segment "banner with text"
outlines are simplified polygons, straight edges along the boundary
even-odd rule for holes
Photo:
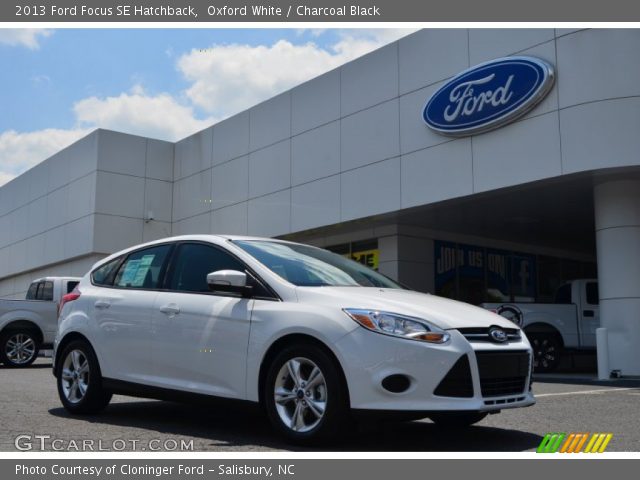
[[[0,2],[0,22],[240,22],[464,22],[627,22],[640,21],[640,3],[626,0],[611,0],[607,3],[588,0],[581,1],[577,9],[575,2],[559,2],[552,0],[539,0],[535,2],[527,2],[520,0],[459,0],[455,2],[446,2],[403,0],[354,0],[349,2],[337,0],[311,0],[296,2],[289,0],[248,1],[236,0],[219,1],[211,0],[138,0],[131,2],[124,0],[40,0],[32,1]]]

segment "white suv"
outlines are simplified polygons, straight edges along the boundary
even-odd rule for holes
[[[429,418],[441,424],[469,425],[500,409],[529,406],[536,402],[530,390],[531,348],[518,326],[493,313],[467,304],[408,290],[378,273],[341,256],[311,246],[269,239],[229,236],[193,235],[160,240],[124,250],[100,261],[65,300],[55,344],[54,371],[62,404],[72,413],[97,412],[106,406],[114,392],[167,399],[186,393],[260,402],[275,427],[293,441],[305,441],[332,436],[355,413],[402,413],[404,418]]]

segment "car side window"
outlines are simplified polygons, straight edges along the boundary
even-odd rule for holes
[[[41,300],[48,301],[53,301],[53,282],[49,281],[45,281],[47,282],[43,282],[42,295],[42,296]]]
[[[160,287],[161,273],[166,259],[171,247],[170,245],[160,245],[131,253],[120,267],[114,281],[114,286],[135,289],[156,289]]]
[[[44,282],[38,282],[37,287],[35,298],[37,300],[42,300],[43,296],[43,294]]]
[[[78,281],[69,281],[67,284],[66,293],[71,293],[79,283]]]
[[[559,287],[556,293],[554,303],[559,304],[571,304],[571,284],[568,283],[560,287]]]
[[[95,285],[102,286],[109,286],[113,285],[113,282],[116,271],[122,260],[122,257],[119,257],[101,266],[92,272],[91,277],[92,281]]]
[[[171,269],[172,271],[168,289],[176,291],[205,293],[209,291],[206,279],[208,273],[214,272],[220,270],[235,270],[243,272],[246,270],[244,264],[228,253],[218,248],[202,244],[192,243],[187,243],[180,246]]]
[[[30,284],[28,291],[26,295],[26,300],[32,300],[36,299],[37,288],[38,284],[34,282]]]
[[[598,284],[595,282],[590,282],[586,284],[586,299],[588,304],[593,305],[599,305],[599,299]]]

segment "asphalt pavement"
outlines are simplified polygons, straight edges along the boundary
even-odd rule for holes
[[[40,358],[31,368],[18,370],[0,367],[0,451],[13,452],[18,450],[103,451],[249,451],[302,450],[285,443],[276,435],[260,411],[246,406],[192,405],[117,396],[102,414],[87,416],[70,416],[62,407],[58,398],[50,359]],[[592,373],[538,375],[534,384],[537,404],[529,408],[505,410],[500,414],[489,416],[475,426],[464,430],[442,430],[428,420],[398,423],[364,423],[334,443],[312,450],[345,451],[499,451],[508,452],[535,451],[546,432],[571,432],[612,433],[613,437],[606,451],[640,451],[640,380],[594,381]]]

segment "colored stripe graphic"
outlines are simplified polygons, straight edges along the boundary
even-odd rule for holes
[[[575,439],[577,435],[573,433],[572,433],[567,436],[567,437],[565,441],[560,450],[560,453],[564,453],[571,449]]]
[[[612,437],[612,433],[599,433],[594,435],[585,449],[585,453],[603,453],[605,450]]]
[[[603,440],[606,435],[604,434],[598,434],[598,437],[592,448],[590,453],[596,453],[598,450]]]
[[[599,434],[593,434],[593,435],[589,441],[585,449],[585,453],[590,453],[591,449],[595,442]]]
[[[555,453],[558,449],[562,441],[565,437],[567,433],[550,433],[545,436],[540,444],[537,449],[537,453]]]
[[[586,440],[588,436],[588,433],[573,433],[569,435],[567,440],[560,451],[560,453],[574,453],[578,451],[581,446]]]
[[[613,436],[611,433],[594,433],[590,438],[590,433],[554,433],[547,433],[536,450],[537,453],[580,453],[586,442],[587,445],[583,453],[603,453],[606,449]]]
[[[570,443],[567,441],[559,453],[574,453],[579,451],[579,449],[584,442],[588,436],[588,434],[582,433],[573,433],[570,435],[571,439]]]
[[[551,434],[546,434],[541,442],[537,448],[536,453],[545,453],[545,450],[549,440],[551,436]]]
[[[582,439],[581,439],[576,447],[569,453],[579,453],[588,438],[590,434],[589,433],[586,433],[582,434]]]
[[[603,453],[608,445],[613,436],[611,433],[607,433],[605,438],[598,452],[599,453]]]
[[[562,440],[565,438],[566,434],[564,433],[558,433],[554,443],[550,446],[549,451],[546,453],[555,453],[560,447]]]

